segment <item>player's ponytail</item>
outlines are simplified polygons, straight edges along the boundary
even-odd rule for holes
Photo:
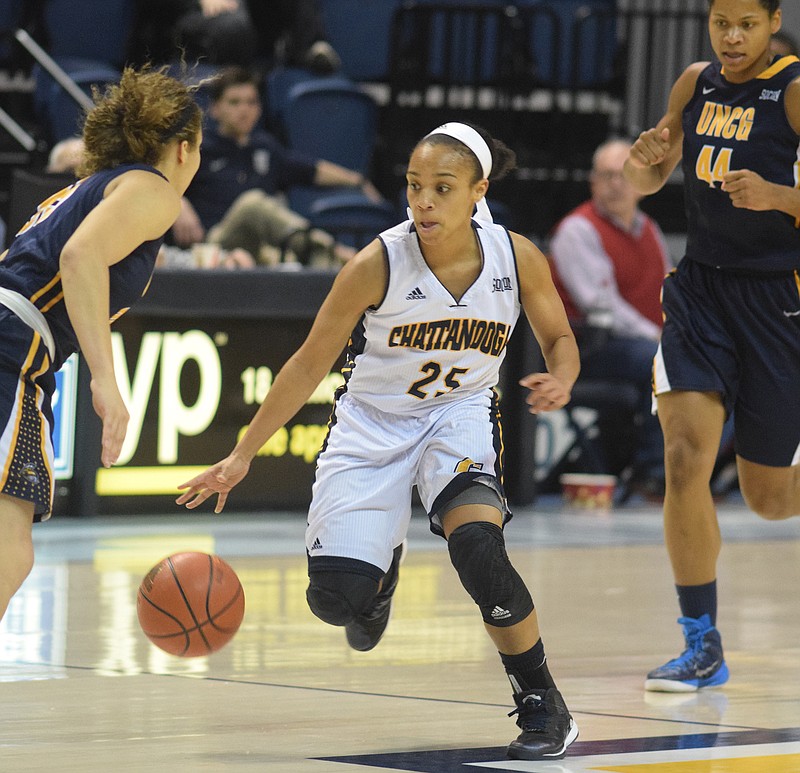
[[[155,165],[161,157],[167,144],[173,140],[195,142],[201,127],[202,114],[193,97],[193,89],[165,73],[165,68],[154,69],[146,67],[140,70],[125,68],[118,83],[107,86],[104,92],[94,89],[95,106],[87,113],[84,129],[85,159],[78,172],[82,176],[127,163],[140,163]]]

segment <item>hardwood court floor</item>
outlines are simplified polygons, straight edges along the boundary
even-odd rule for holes
[[[253,771],[272,773],[533,771],[539,773],[800,773],[800,637],[800,522],[763,523],[735,500],[720,507],[725,544],[720,566],[720,624],[732,677],[727,688],[677,696],[645,693],[642,688],[645,671],[679,653],[682,641],[657,507],[630,505],[603,515],[563,511],[555,501],[520,510],[507,529],[509,553],[534,594],[552,670],[581,730],[566,759],[547,763],[513,762],[504,759],[504,746],[516,735],[507,681],[475,608],[458,583],[442,541],[428,534],[424,516],[414,518],[390,628],[378,648],[368,654],[348,650],[342,631],[317,622],[305,606],[304,516],[300,512],[212,516],[191,514],[93,520],[59,519],[36,527],[37,564],[0,627],[0,676],[3,710],[0,726],[0,771],[160,772]],[[239,573],[248,599],[244,623],[232,644],[208,658],[180,659],[161,653],[144,638],[136,620],[136,590],[148,567],[171,552],[194,549],[220,553]]]

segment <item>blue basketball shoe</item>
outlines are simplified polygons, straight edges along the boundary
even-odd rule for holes
[[[682,617],[677,620],[683,626],[686,648],[681,655],[649,673],[645,683],[645,690],[663,692],[692,692],[702,688],[719,686],[728,681],[729,673],[724,658],[720,634],[712,625],[708,613],[697,619]]]

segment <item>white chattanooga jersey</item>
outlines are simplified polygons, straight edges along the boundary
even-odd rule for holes
[[[505,228],[491,223],[472,221],[482,252],[483,265],[479,276],[460,299],[456,299],[441,283],[426,263],[420,250],[413,222],[409,220],[380,234],[388,260],[388,284],[385,297],[378,307],[368,309],[352,336],[344,369],[347,393],[386,413],[422,414],[446,403],[484,392],[489,404],[511,333],[520,313],[519,286],[516,262],[510,236]]]

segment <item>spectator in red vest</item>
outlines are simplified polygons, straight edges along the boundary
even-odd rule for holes
[[[623,165],[629,153],[630,142],[613,139],[596,148],[590,177],[591,199],[583,203],[563,218],[552,235],[550,252],[554,278],[581,346],[582,377],[634,383],[641,395],[640,416],[643,423],[639,442],[633,453],[634,486],[647,494],[663,494],[663,439],[657,419],[651,415],[651,372],[661,330],[660,292],[663,279],[671,267],[663,236],[658,224],[639,209],[640,196],[622,175]]]

